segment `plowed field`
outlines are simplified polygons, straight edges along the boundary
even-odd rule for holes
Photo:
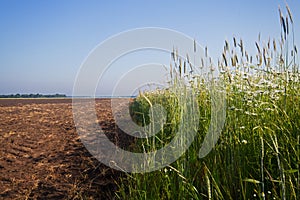
[[[116,180],[123,175],[121,172],[112,169],[102,164],[94,158],[91,155],[85,148],[76,132],[72,116],[72,99],[0,99],[0,199],[109,199],[113,199],[116,188]],[[125,145],[129,140],[120,136],[111,113],[110,104],[110,99],[96,99],[96,107],[99,123],[109,138],[120,145]]]

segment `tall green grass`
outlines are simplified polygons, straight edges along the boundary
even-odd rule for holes
[[[158,171],[147,173],[128,174],[122,181],[116,194],[121,199],[264,199],[296,199],[300,198],[299,166],[300,162],[300,80],[299,65],[297,59],[297,49],[294,43],[293,18],[287,5],[287,15],[284,17],[280,9],[281,36],[279,40],[260,41],[260,36],[255,44],[257,48],[257,54],[253,57],[248,54],[243,45],[243,41],[233,38],[232,45],[226,40],[222,55],[218,63],[219,75],[216,79],[211,79],[209,74],[205,75],[187,70],[190,64],[188,58],[178,58],[176,52],[172,53],[172,65],[170,73],[170,88],[179,88],[182,94],[175,93],[168,89],[140,94],[131,105],[130,109],[131,115],[134,121],[144,127],[153,121],[151,109],[154,105],[159,104],[165,108],[166,114],[165,122],[161,130],[155,136],[145,139],[136,139],[132,150],[138,152],[151,151],[161,148],[170,142],[178,130],[182,115],[185,109],[179,102],[183,100],[190,91],[196,96],[198,105],[199,117],[198,134],[189,149],[178,160]],[[219,139],[212,151],[205,158],[199,158],[198,154],[211,120],[211,85],[217,85],[216,88],[220,91],[226,91],[226,121]],[[195,120],[193,115],[184,120]],[[150,132],[151,127],[146,127],[145,132]]]

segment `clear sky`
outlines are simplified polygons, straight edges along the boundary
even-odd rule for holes
[[[225,1],[218,0],[195,1],[156,0],[148,1],[135,0],[121,1],[110,1],[48,0],[41,1],[35,0],[0,0],[0,94],[21,93],[64,93],[71,96],[74,81],[81,64],[92,49],[107,38],[120,32],[135,28],[148,27],[159,27],[173,29],[196,39],[201,46],[208,46],[209,53],[213,58],[215,62],[221,54],[225,38],[231,40],[232,36],[242,38],[247,49],[254,49],[259,31],[262,39],[277,38],[281,35],[278,14],[278,4],[284,11],[285,5],[284,0],[231,0]],[[295,24],[296,44],[300,43],[300,17],[300,0],[289,0],[288,2],[293,14]],[[99,95],[104,95],[108,93],[99,91]],[[114,72],[117,73],[117,67]]]

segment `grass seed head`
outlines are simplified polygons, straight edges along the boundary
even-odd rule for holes
[[[236,44],[236,39],[237,38],[233,37],[234,47],[238,46]]]
[[[266,58],[266,50],[267,49],[263,48],[263,54],[264,64],[267,65]]]
[[[276,41],[277,40],[273,39],[273,46],[275,52],[276,50]]]
[[[280,6],[279,5],[278,9],[280,17],[280,24],[282,27],[283,24],[283,20],[282,22],[283,17]]]
[[[184,74],[186,74],[186,62],[184,62]],[[181,61],[180,59],[180,63],[181,65]]]
[[[175,55],[174,50],[171,54],[171,57],[174,62],[175,60]]]
[[[236,66],[236,60],[235,56],[232,56],[231,58],[232,66]]]
[[[183,63],[179,62],[179,73],[181,77],[182,68],[182,64]]]
[[[227,40],[225,40],[225,45],[224,49],[225,51],[229,51],[229,45]]]
[[[286,28],[287,36],[289,33],[289,27],[288,16],[286,16]]]
[[[282,26],[284,33],[284,38],[286,41],[286,37],[287,31],[285,21],[283,17],[284,16],[281,16]]]
[[[258,43],[257,42],[255,43],[259,54],[261,53],[261,51]]]
[[[247,52],[248,51],[245,51],[246,61],[249,62],[249,56]]]
[[[286,8],[291,22],[293,25],[293,18],[289,7],[287,3],[286,6]]]
[[[243,42],[241,38],[240,40],[240,44],[239,47],[240,45],[240,49],[241,51],[243,57],[244,55],[244,51]]]
[[[225,66],[229,66],[228,65],[225,53],[223,51],[223,54],[222,54],[225,65]]]

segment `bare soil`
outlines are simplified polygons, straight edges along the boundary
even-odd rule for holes
[[[72,99],[0,99],[0,199],[114,199],[118,181],[123,174],[104,165],[92,157],[81,142],[75,128],[72,116]],[[127,146],[130,140],[123,134],[117,128],[111,113],[110,99],[96,99],[96,108],[99,122],[102,128],[111,139],[120,146]]]

